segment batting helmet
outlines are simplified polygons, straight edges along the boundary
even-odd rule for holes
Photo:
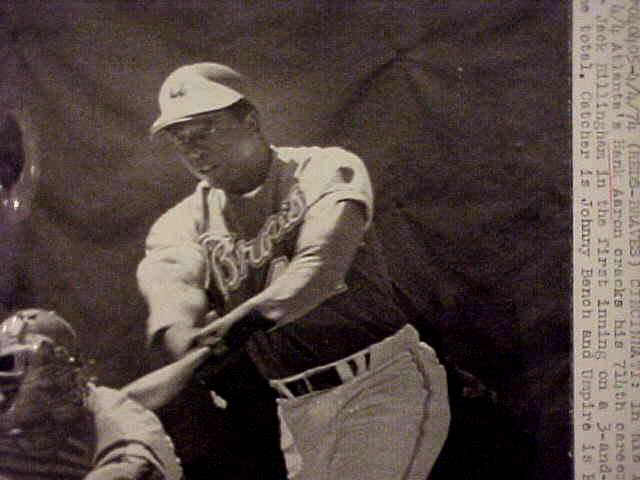
[[[234,70],[224,65],[215,63],[206,62],[182,66],[171,73],[164,82],[160,90],[158,100],[161,113],[150,129],[152,135],[170,125],[189,120],[195,115],[228,107],[245,97],[246,85],[244,77]]]

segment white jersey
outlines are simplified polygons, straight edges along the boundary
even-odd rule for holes
[[[301,224],[321,220],[323,209],[345,200],[359,201],[365,208],[368,227],[373,216],[373,197],[371,184],[366,168],[357,156],[340,148],[305,147],[301,148],[276,148],[270,172],[266,181],[258,190],[242,196],[230,196],[201,182],[195,192],[166,213],[155,223],[147,239],[147,255],[138,269],[139,288],[150,301],[162,302],[162,297],[168,294],[173,302],[181,290],[191,287],[209,289],[213,294],[215,308],[222,314],[271,287],[261,298],[265,308],[280,309],[282,316],[297,317],[312,309],[327,298],[344,290],[344,271],[320,280],[321,284],[333,283],[330,288],[315,288],[315,295],[299,296],[291,277],[276,284],[275,280],[285,272],[299,251],[298,237]],[[150,335],[168,325],[152,324],[148,326]]]

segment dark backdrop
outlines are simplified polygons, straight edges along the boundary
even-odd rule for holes
[[[157,115],[156,95],[163,78],[179,65],[199,61],[225,62],[257,81],[252,93],[274,145],[342,145],[361,155],[371,172],[377,197],[377,219],[390,268],[416,324],[451,366],[470,372],[493,395],[475,398],[477,391],[454,388],[454,420],[451,438],[436,471],[443,478],[484,478],[505,471],[513,478],[569,478],[570,403],[570,205],[571,199],[569,5],[559,1],[344,2],[310,1],[269,2],[205,1],[161,2],[5,2],[0,8],[0,104],[18,114],[37,176],[23,180],[26,220],[2,226],[1,310],[33,305],[56,309],[73,323],[102,383],[119,387],[150,369],[142,351],[146,309],[136,289],[135,273],[148,227],[161,212],[191,191],[195,183],[162,144],[149,141],[147,128]]]

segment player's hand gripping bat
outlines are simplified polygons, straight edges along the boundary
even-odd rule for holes
[[[217,336],[220,329],[218,321],[203,328],[194,336],[193,343],[200,345],[187,352],[183,357],[172,363],[154,371],[125,386],[123,390],[127,395],[151,410],[155,410],[165,405],[175,398],[188,384],[199,367],[203,367],[199,373],[199,378],[203,379],[215,373],[222,357],[231,350],[238,348],[245,343],[251,334],[258,330],[265,330],[273,326],[274,322],[258,315],[249,314],[233,322],[229,322],[229,317],[222,317],[229,323],[223,329],[223,337]],[[208,359],[212,359],[208,365],[203,365]]]

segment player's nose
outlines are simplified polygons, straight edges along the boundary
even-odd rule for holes
[[[200,151],[194,151],[187,154],[188,161],[193,167],[197,169],[201,169],[209,165],[209,161],[207,156],[204,152]]]

